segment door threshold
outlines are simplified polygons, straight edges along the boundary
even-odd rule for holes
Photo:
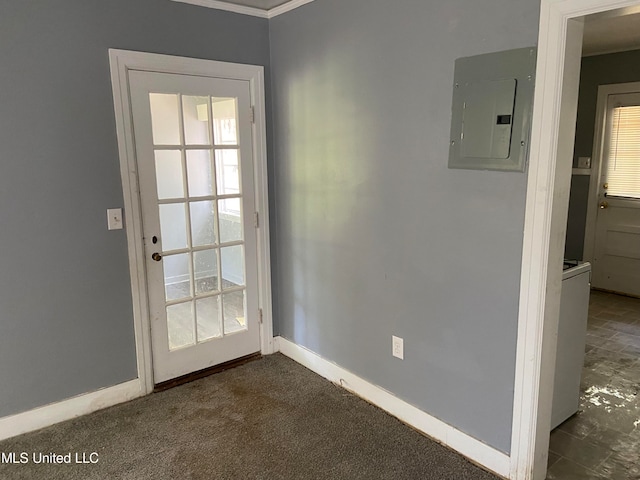
[[[259,352],[255,353],[226,362],[204,369],[181,376],[155,385],[154,388],[153,393],[159,392],[181,385],[233,368],[237,367],[258,359],[262,358],[262,354]]]

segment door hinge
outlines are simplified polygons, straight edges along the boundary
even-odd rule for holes
[[[259,228],[259,214],[258,212],[254,212],[254,226],[255,228]]]
[[[259,310],[259,323],[262,324],[263,322],[263,311],[261,307]]]
[[[253,106],[251,106],[250,109],[249,113],[250,121],[252,124],[255,123],[255,110]]]

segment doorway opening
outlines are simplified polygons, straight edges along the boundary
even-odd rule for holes
[[[640,113],[640,70],[634,63],[640,62],[640,13],[615,16],[615,12],[585,16],[576,127],[564,258],[578,263],[587,262],[592,267],[591,294],[587,315],[585,305],[573,305],[571,309],[584,311],[581,326],[561,343],[563,330],[569,318],[562,310],[559,320],[555,388],[558,388],[559,368],[574,347],[584,359],[580,373],[579,396],[575,397],[574,414],[551,432],[547,478],[561,478],[571,475],[579,477],[630,478],[640,475],[638,445],[640,434],[636,424],[640,407],[636,394],[640,375],[640,300],[625,295],[640,295],[640,151],[640,123],[634,114]],[[563,281],[561,306],[565,306],[565,290]]]
[[[584,22],[586,17],[598,14],[604,17],[619,17],[640,12],[640,3],[636,0],[542,0],[535,96],[533,114],[521,278],[520,301],[511,457],[511,478],[541,480],[546,478],[551,419],[551,414],[562,281],[562,275],[574,141]]]

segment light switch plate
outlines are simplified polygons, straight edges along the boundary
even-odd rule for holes
[[[108,230],[114,230],[123,229],[123,225],[122,208],[116,208],[114,209],[107,209]]]
[[[578,163],[577,168],[583,169],[587,169],[591,168],[591,157],[578,157]]]

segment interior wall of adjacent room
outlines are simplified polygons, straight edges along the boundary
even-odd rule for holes
[[[578,167],[577,161],[579,157],[594,157],[593,147],[598,89],[599,85],[633,82],[640,81],[640,49],[625,52],[583,57],[581,71],[574,155],[574,167]],[[584,243],[590,179],[595,181],[597,173],[592,170],[591,176],[585,175],[573,175],[572,178],[565,250],[565,257],[572,259],[582,259]]]

